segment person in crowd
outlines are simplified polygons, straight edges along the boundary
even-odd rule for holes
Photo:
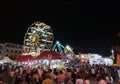
[[[8,80],[9,84],[14,84],[15,78],[15,71],[12,69],[11,69],[8,74],[9,76]]]
[[[112,84],[113,83],[113,79],[110,74],[108,74],[105,76],[105,80],[107,84]]]
[[[30,84],[31,80],[31,76],[30,73],[26,73],[25,78],[25,82],[26,80],[27,84]]]
[[[39,84],[40,82],[40,77],[38,72],[37,69],[35,69],[31,78],[32,82],[32,84]]]
[[[50,80],[50,75],[47,73],[45,78],[42,82],[42,84],[53,84],[53,82],[51,78]]]
[[[0,78],[0,84],[5,84],[1,77]]]
[[[75,84],[77,76],[77,74],[76,69],[72,69],[74,70],[71,70],[71,79],[73,82]]]
[[[94,80],[95,78],[96,73],[95,72],[95,68],[93,66],[91,69],[91,75]]]
[[[73,82],[73,78],[71,77],[66,79],[66,84],[76,84],[74,83]]]
[[[48,72],[50,76],[50,77],[53,81],[53,84],[57,84],[56,83],[57,76],[52,72],[52,69],[49,69]]]
[[[77,79],[76,78],[76,83],[74,84],[83,84],[83,79],[81,74],[79,72]]]
[[[67,80],[67,78],[71,78],[71,69],[69,68],[65,69],[67,70],[65,74],[66,78]]]
[[[87,75],[86,77],[85,75],[84,84],[90,84],[90,81]]]
[[[43,75],[43,70],[39,65],[38,68],[37,68],[39,76],[41,77],[42,73]]]
[[[60,70],[59,74],[57,76],[57,84],[65,84],[66,80],[66,79],[65,75],[64,75],[62,70]]]
[[[108,84],[106,82],[103,74],[102,73],[99,77],[99,81],[98,84]]]

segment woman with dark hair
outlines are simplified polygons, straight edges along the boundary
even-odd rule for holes
[[[107,84],[112,84],[113,83],[113,79],[109,73],[105,76],[105,80]]]

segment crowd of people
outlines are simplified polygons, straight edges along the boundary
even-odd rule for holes
[[[60,69],[55,68],[53,69],[47,68],[43,68],[39,66],[35,68],[33,68],[29,66],[20,65],[20,66],[9,64],[1,64],[0,67],[0,84],[92,84],[91,81],[93,80],[98,82],[95,84],[114,84],[114,81],[117,81],[118,84],[120,84],[119,81],[119,75],[118,70],[119,72],[120,68],[115,66],[97,65],[92,65],[92,66],[88,64],[81,64],[80,66],[74,67],[68,67]]]

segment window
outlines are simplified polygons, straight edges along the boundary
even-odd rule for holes
[[[18,53],[17,49],[16,51],[15,49],[15,53]]]
[[[9,49],[7,49],[7,53],[9,53]]]
[[[2,46],[0,46],[0,49],[2,49]]]
[[[13,50],[11,50],[11,53],[13,53]]]
[[[16,46],[12,45],[10,46],[13,48]]]
[[[21,54],[21,50],[20,49],[19,54]]]
[[[6,44],[6,47],[10,47],[10,44]]]

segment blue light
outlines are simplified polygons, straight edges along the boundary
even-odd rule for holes
[[[60,52],[63,50],[64,46],[62,44],[61,45],[59,41],[56,41],[56,42],[52,49],[54,52],[56,50]]]
[[[59,41],[56,41],[56,44],[59,44]]]

